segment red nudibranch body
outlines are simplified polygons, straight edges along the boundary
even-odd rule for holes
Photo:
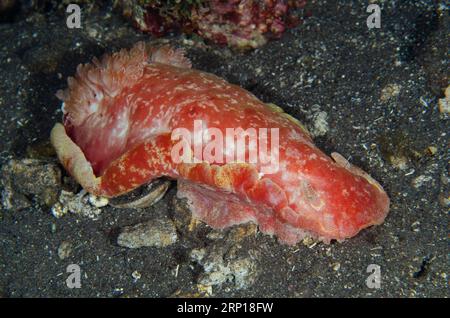
[[[192,69],[190,63],[181,50],[174,50],[167,46],[151,48],[139,43],[129,50],[122,50],[100,60],[94,59],[92,64],[80,65],[74,78],[69,78],[67,90],[57,94],[63,100],[64,124],[56,124],[51,133],[51,139],[61,163],[88,192],[101,196],[114,197],[128,192],[159,177],[178,179],[178,197],[186,198],[194,216],[217,229],[251,221],[257,223],[262,233],[275,234],[282,243],[294,244],[306,236],[312,236],[328,243],[331,239],[343,240],[357,234],[362,228],[383,223],[389,209],[389,199],[381,186],[365,172],[349,163],[339,154],[333,152],[331,159],[319,150],[301,124],[273,104],[265,104],[249,92],[214,75]],[[203,159],[196,162],[181,162],[174,160],[172,152],[177,141],[171,134],[178,127],[194,133],[194,120],[201,120],[204,127],[213,127],[225,136],[228,128],[278,128],[279,145],[277,149],[278,171],[264,174],[263,162],[209,162]],[[196,156],[194,140],[191,156]],[[225,144],[224,152],[234,152]]]

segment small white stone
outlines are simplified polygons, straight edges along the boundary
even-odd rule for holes
[[[332,263],[332,267],[334,271],[339,271],[339,270],[341,266],[342,265],[338,262],[337,262],[333,264]]]
[[[89,194],[89,203],[94,206],[98,208],[106,206],[109,202],[108,198],[95,196],[96,195]]]
[[[450,85],[446,87],[445,94],[445,98],[439,99],[438,103],[439,105],[439,110],[441,113],[448,114],[450,113]]]
[[[132,274],[132,276],[134,280],[135,281],[139,280],[141,278],[141,274],[137,271],[134,271]]]
[[[63,206],[61,203],[57,202],[56,205],[55,203],[51,209],[51,212],[54,217],[59,218],[60,218],[66,214],[67,214],[68,210],[67,207]]]

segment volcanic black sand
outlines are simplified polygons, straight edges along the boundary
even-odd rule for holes
[[[64,187],[79,191],[57,164],[48,144],[50,128],[61,119],[60,101],[54,96],[57,90],[65,87],[67,76],[74,74],[76,66],[104,53],[130,46],[138,40],[151,40],[150,36],[139,33],[117,13],[105,8],[82,11],[82,29],[67,29],[64,10],[34,12],[20,15],[0,24],[0,163],[3,167],[3,208],[0,213],[0,295],[4,297],[80,296],[133,297],[201,296],[316,297],[373,297],[377,296],[426,297],[448,296],[448,126],[448,113],[439,110],[438,104],[448,83],[449,62],[447,56],[449,25],[448,7],[428,1],[381,1],[381,28],[368,30],[367,24],[366,1],[321,1],[310,1],[307,8],[312,14],[302,24],[286,32],[282,38],[254,51],[240,52],[204,43],[198,38],[174,35],[159,39],[185,48],[194,67],[220,76],[247,89],[266,102],[273,102],[306,124],[315,137],[316,144],[327,153],[337,151],[379,180],[391,198],[391,210],[383,225],[363,230],[359,235],[342,243],[327,244],[304,241],[293,247],[284,246],[248,225],[225,231],[214,231],[202,224],[188,226],[190,220],[183,203],[174,198],[177,184],[173,184],[163,200],[148,209],[118,209],[106,206],[96,220],[72,213],[57,218],[51,214],[51,207],[60,193],[59,174],[63,173]],[[164,219],[162,231],[176,231],[176,242],[162,247],[127,248],[117,245],[117,236],[125,226],[146,222],[144,226],[161,226],[155,219]],[[81,268],[81,288],[68,288],[66,267],[75,263]],[[369,264],[379,265],[381,288],[369,288],[366,282]],[[17,159],[22,168],[11,168],[10,159]],[[17,192],[10,205],[6,204],[12,192]],[[40,160],[28,165],[24,158]]]

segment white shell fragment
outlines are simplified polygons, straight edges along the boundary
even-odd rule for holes
[[[109,202],[108,198],[104,197],[94,196],[96,195],[90,194],[88,199],[90,204],[98,208],[106,206]]]

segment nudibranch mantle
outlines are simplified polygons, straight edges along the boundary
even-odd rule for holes
[[[51,131],[51,141],[62,164],[86,191],[99,196],[116,197],[158,178],[165,177],[178,180],[178,197],[186,199],[194,216],[217,229],[247,222],[256,222],[263,233],[274,235],[283,243],[294,244],[306,236],[312,236],[327,242],[333,239],[342,240],[356,235],[362,228],[382,224],[389,210],[389,198],[379,183],[337,153],[327,156],[316,147],[307,131],[297,120],[285,113],[276,105],[264,103],[249,92],[214,75],[192,69],[182,50],[175,50],[168,46],[150,47],[141,42],[130,49],[107,55],[100,60],[94,59],[92,63],[78,66],[76,76],[68,78],[68,88],[56,94],[63,102],[63,124],[57,123]],[[176,142],[171,134],[178,127],[194,133],[194,120],[201,120],[206,127],[213,127],[225,135],[227,128],[277,128],[279,142],[277,152],[279,167],[275,173],[264,173],[262,162],[209,162],[205,160],[190,162],[174,161],[172,152]],[[193,144],[191,156],[195,153]]]

